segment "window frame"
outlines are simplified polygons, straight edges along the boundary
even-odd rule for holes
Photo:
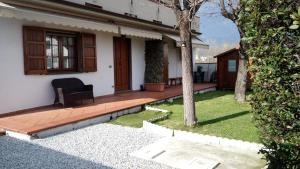
[[[228,59],[227,62],[227,71],[230,73],[236,73],[237,71],[237,60],[235,59]],[[233,65],[235,66],[234,71],[229,68],[231,68],[229,63],[231,62],[229,61],[234,61],[235,65]],[[233,66],[232,66],[232,67],[233,67]]]
[[[78,49],[78,33],[74,32],[67,32],[48,29],[46,29],[45,31],[46,33],[45,41],[47,38],[47,36],[56,36],[58,40],[58,56],[59,60],[58,65],[59,63],[59,68],[57,69],[48,69],[48,63],[46,62],[47,63],[46,68],[48,74],[59,74],[70,73],[74,73],[78,72],[78,61],[79,57],[78,56],[78,51],[75,49]],[[74,42],[73,46],[74,50],[73,62],[73,68],[64,68],[64,64],[63,47],[63,38],[66,38],[64,37],[69,37],[74,38]],[[48,59],[47,53],[46,55],[46,59]],[[46,47],[47,49],[47,45],[46,43]]]
[[[41,75],[64,74],[86,73],[93,72],[97,72],[97,46],[96,39],[97,37],[95,33],[80,32],[76,31],[61,30],[50,28],[31,26],[23,25],[23,47],[24,69],[24,75]],[[47,54],[46,33],[51,33],[62,36],[69,35],[75,37],[74,48],[74,63],[75,65],[73,69],[51,69],[53,70],[48,69],[48,59]],[[89,44],[92,40],[94,44]]]

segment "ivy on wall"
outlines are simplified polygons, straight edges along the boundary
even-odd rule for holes
[[[239,17],[239,21],[245,31],[245,36],[242,40],[246,47],[246,51],[252,62],[250,70],[254,76],[252,85],[253,91],[253,96],[251,99],[255,122],[260,131],[261,140],[265,147],[261,152],[265,155],[269,163],[269,168],[300,168],[300,97],[297,87],[300,83],[300,30],[293,25],[299,25],[292,16],[298,13],[298,8],[300,5],[300,0],[241,0],[241,5],[242,11]]]
[[[293,13],[293,14],[290,15],[293,20],[293,23],[290,27],[290,29],[299,29],[300,27],[300,7],[298,7],[298,11]]]
[[[151,41],[146,41],[145,46],[145,65],[146,63],[145,72],[145,83],[162,83],[163,81],[163,71],[164,67],[163,63],[163,42],[160,40],[149,40]]]

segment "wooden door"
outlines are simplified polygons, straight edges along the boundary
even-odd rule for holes
[[[129,82],[130,72],[130,39],[125,38],[121,37],[115,37],[114,40],[114,60],[115,84],[115,91],[120,91],[129,90],[130,86],[130,80]]]
[[[227,67],[226,73],[227,71],[226,76],[226,85],[225,83],[226,88],[234,89],[235,87],[236,79],[237,79],[238,63],[238,59],[235,57],[229,57],[226,61],[226,69]]]
[[[168,55],[168,44],[164,44],[163,50],[164,54],[164,64],[163,79],[165,84],[168,85],[169,78],[168,73],[169,75],[168,66],[169,68]]]

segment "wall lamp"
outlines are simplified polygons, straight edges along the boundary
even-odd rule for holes
[[[185,41],[181,41],[181,47],[186,47],[186,42]]]

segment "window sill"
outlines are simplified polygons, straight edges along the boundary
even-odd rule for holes
[[[68,71],[62,71],[60,70],[56,71],[52,70],[48,70],[46,75],[54,75],[69,74],[79,74],[83,72],[75,71],[70,71],[72,70]]]

